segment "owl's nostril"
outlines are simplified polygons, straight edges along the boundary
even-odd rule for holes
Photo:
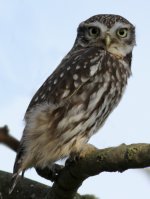
[[[106,47],[104,39],[103,41],[102,39],[99,43],[99,48],[103,50],[106,50]]]

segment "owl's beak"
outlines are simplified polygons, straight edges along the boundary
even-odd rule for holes
[[[108,48],[109,47],[111,42],[111,38],[109,34],[106,34],[105,41],[106,48]]]

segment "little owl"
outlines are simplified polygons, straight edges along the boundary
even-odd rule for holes
[[[87,143],[91,136],[95,134],[103,125],[106,119],[118,104],[123,94],[127,84],[127,81],[131,73],[131,69],[132,51],[135,44],[135,27],[129,21],[122,17],[117,15],[112,15],[105,14],[94,16],[81,23],[78,28],[77,33],[77,37],[72,48],[64,58],[56,69],[47,79],[32,98],[25,115],[25,126],[14,166],[13,183],[10,192],[12,191],[16,184],[19,174],[32,167],[37,167],[42,169],[51,165],[58,160],[69,156],[71,157],[75,154],[80,156],[82,153],[86,154],[93,148]]]

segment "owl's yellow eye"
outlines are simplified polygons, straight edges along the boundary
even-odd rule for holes
[[[121,28],[117,30],[117,35],[122,38],[123,38],[127,37],[128,33],[128,29],[126,28]]]
[[[96,27],[90,27],[89,26],[88,31],[89,36],[93,37],[97,37],[100,33],[100,29]]]

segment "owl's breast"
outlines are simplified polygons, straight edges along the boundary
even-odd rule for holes
[[[68,139],[73,137],[79,135],[86,138],[87,141],[103,124],[108,116],[111,112],[117,105],[121,98],[127,83],[127,80],[130,74],[127,65],[123,62],[118,60],[114,57],[110,55],[105,59],[102,60],[102,65],[97,70],[91,78],[84,84],[78,90],[71,98],[68,102],[68,109],[64,118],[59,122],[58,127],[63,132],[62,135]]]

